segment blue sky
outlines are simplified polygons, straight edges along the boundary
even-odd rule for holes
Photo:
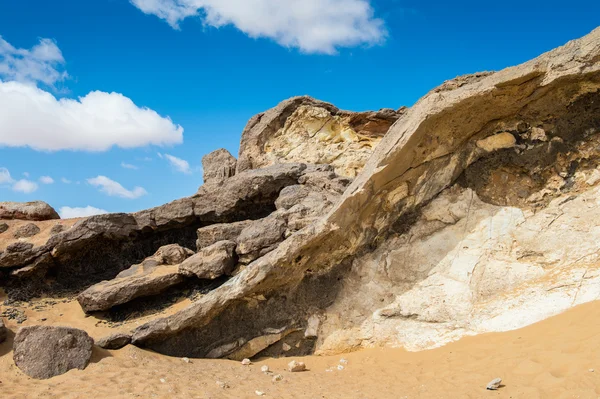
[[[92,207],[112,212],[132,212],[193,194],[202,182],[201,157],[222,146],[237,156],[240,134],[248,118],[291,96],[307,94],[351,111],[409,106],[435,86],[458,75],[485,70],[496,70],[525,61],[570,40],[587,34],[600,23],[600,1],[513,1],[494,2],[466,1],[334,0],[117,0],[0,0],[0,201],[45,200],[58,209]]]

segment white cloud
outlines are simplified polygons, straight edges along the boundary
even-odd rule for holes
[[[54,183],[54,179],[52,177],[48,176],[43,176],[41,177],[40,177],[39,181],[44,184],[52,184]]]
[[[0,147],[29,147],[35,150],[48,151],[71,150],[105,151],[115,146],[123,148],[132,148],[150,145],[164,146],[183,143],[183,128],[148,108],[139,106],[123,94],[94,91],[76,99],[63,98],[58,99],[50,93],[37,87],[36,83],[51,85],[65,77],[52,67],[64,63],[61,52],[53,41],[44,38],[30,50],[16,49],[0,37]]]
[[[162,117],[153,110],[138,107],[132,100],[118,93],[92,92],[76,100],[63,98],[59,100],[49,93],[38,88],[16,82],[0,82],[0,146],[17,147],[30,147],[34,149],[47,151],[70,150],[104,151],[116,146],[123,148],[131,148],[149,145],[167,145],[178,144],[183,141],[183,127],[176,125],[168,118]]]
[[[53,40],[41,38],[39,43],[30,49],[18,49],[14,47],[0,36],[0,76],[4,76],[8,80],[12,80],[24,83],[34,84],[41,83],[52,86],[57,82],[65,80],[68,76],[66,72],[61,70],[65,62],[61,51]]]
[[[62,183],[67,184],[71,184],[72,182],[72,181],[64,177],[62,177],[61,180]]]
[[[126,169],[138,170],[140,168],[136,166],[135,165],[123,162],[121,163],[121,167],[122,167]]]
[[[298,48],[306,53],[335,53],[338,48],[377,44],[384,40],[387,35],[383,20],[375,17],[369,0],[193,0],[130,0],[132,4],[147,14],[153,14],[166,21],[177,30],[181,21],[189,17],[200,17],[206,25],[219,28],[228,25],[234,26],[252,38],[270,38],[282,46]]]
[[[20,192],[28,194],[37,191],[38,187],[37,183],[24,179],[23,179],[14,183],[12,187],[13,191]]]
[[[132,190],[128,190],[119,183],[105,176],[96,176],[98,177],[87,179],[88,183],[96,187],[99,187],[100,191],[110,196],[115,196],[128,199],[136,199],[147,194],[147,192],[144,188],[140,187],[136,187]]]
[[[182,159],[168,154],[164,154],[164,156],[174,168],[178,171],[182,173],[189,174],[191,174],[191,170],[190,166],[188,162]],[[159,154],[161,158],[163,157]]]
[[[83,217],[87,217],[96,215],[107,214],[108,211],[90,206],[82,207],[72,207],[64,206],[59,209],[59,214],[62,219],[66,219]]]
[[[23,172],[23,176],[28,177],[31,175],[27,172]]]
[[[8,169],[4,167],[0,167],[0,184],[9,184],[14,182]]]

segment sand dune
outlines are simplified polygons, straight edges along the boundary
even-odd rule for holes
[[[178,358],[170,358],[131,346],[118,351],[97,350],[91,363],[85,371],[73,370],[64,375],[45,381],[30,380],[13,365],[11,348],[12,338],[0,346],[0,395],[2,399],[58,398],[62,399],[107,398],[254,398],[257,390],[272,398],[510,398],[596,398],[600,396],[600,302],[593,302],[520,330],[470,337],[435,350],[411,353],[398,349],[377,349],[331,357],[308,357],[303,359],[310,370],[303,373],[288,373],[284,367],[290,359],[266,359],[249,366],[230,361],[192,359],[189,364]],[[485,385],[496,376],[503,378],[505,386],[497,391],[485,391]],[[283,381],[272,382],[272,374],[264,374],[259,369],[266,363],[275,374],[283,374]],[[230,388],[221,388],[216,381],[225,382]],[[9,321],[8,326],[14,330],[18,327]],[[347,359],[347,364],[340,364],[340,358]]]

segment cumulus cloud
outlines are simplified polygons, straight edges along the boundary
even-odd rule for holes
[[[164,156],[168,161],[175,169],[176,170],[182,173],[189,174],[191,174],[191,169],[189,164],[187,161],[169,154],[164,154]],[[158,155],[162,158],[163,157],[162,153]]]
[[[128,190],[119,183],[105,176],[98,176],[94,178],[87,179],[87,182],[92,185],[99,188],[100,191],[110,196],[115,196],[128,199],[136,199],[147,194],[147,192],[144,188],[140,187],[135,187],[131,190]]]
[[[126,169],[137,170],[140,169],[136,166],[135,165],[123,162],[121,163],[121,167],[125,168]]]
[[[29,49],[19,49],[14,47],[0,36],[0,76],[4,76],[4,79],[33,84],[42,83],[52,87],[57,82],[65,80],[68,76],[67,72],[62,70],[65,63],[62,53],[55,42],[49,39],[44,38],[40,39],[38,44]]]
[[[269,38],[283,46],[297,48],[304,52],[333,54],[339,47],[353,47],[359,45],[372,45],[382,42],[387,34],[383,20],[376,18],[369,0],[192,0],[130,0],[132,4],[147,14],[153,14],[166,21],[175,29],[179,29],[179,23],[187,17],[200,17],[206,25],[219,28],[228,25],[232,25],[252,38]]]
[[[29,180],[23,179],[20,180],[15,182],[12,187],[13,191],[19,192],[27,194],[37,191],[38,187],[37,183],[34,182]]]
[[[153,145],[159,146],[179,144],[183,142],[183,128],[173,123],[170,118],[161,116],[153,110],[136,105],[132,100],[122,94],[94,91],[76,99],[64,98],[59,99],[49,92],[37,87],[39,83],[50,85],[64,78],[64,73],[60,73],[55,67],[64,63],[61,52],[53,41],[44,38],[30,50],[16,49],[0,37],[0,147],[29,147],[35,150],[48,151],[71,150],[105,151],[113,147],[132,148]]]
[[[54,183],[54,179],[52,177],[48,176],[43,176],[41,177],[40,177],[39,181],[44,184],[52,184]]]
[[[96,215],[107,214],[108,212],[106,210],[90,206],[82,207],[72,207],[64,206],[59,209],[59,214],[62,219],[66,219],[83,217],[87,217]]]

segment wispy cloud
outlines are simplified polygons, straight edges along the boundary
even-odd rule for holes
[[[159,155],[162,159],[163,155],[166,160],[170,163],[173,168],[179,172],[186,174],[191,174],[192,172],[189,162],[180,158],[173,156],[169,154],[159,154]]]
[[[10,173],[8,169],[4,167],[0,167],[0,184],[9,184],[13,183],[14,180],[12,178]]]
[[[72,207],[64,206],[59,209],[59,215],[64,219],[65,219],[94,216],[95,215],[107,214],[108,212],[106,210],[90,206],[82,207]]]
[[[62,177],[61,180],[62,183],[67,184],[71,184],[72,182],[72,181],[64,177]]]
[[[138,166],[131,164],[123,162],[121,162],[121,167],[126,168],[124,169],[138,170],[139,168]]]
[[[105,176],[100,176],[93,178],[87,179],[87,182],[92,185],[99,188],[100,191],[110,196],[114,196],[129,199],[136,199],[147,194],[147,192],[144,188],[140,187],[135,187],[131,190],[126,189],[119,183]]]
[[[193,0],[129,0],[144,13],[155,15],[169,23],[173,28],[178,29],[180,22],[189,17],[200,17],[205,25],[219,28],[228,25],[232,25],[252,38],[268,38],[285,47],[297,48],[306,53],[317,53],[334,54],[338,49],[366,45],[373,45],[383,42],[388,34],[383,20],[375,17],[370,0]]]
[[[41,177],[40,177],[39,181],[44,184],[52,184],[54,183],[54,179],[52,177],[48,176],[43,176]]]

